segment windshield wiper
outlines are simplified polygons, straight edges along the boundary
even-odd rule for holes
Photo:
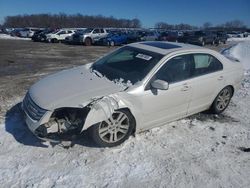
[[[100,72],[93,68],[93,64],[91,68],[90,67],[90,72],[95,74],[97,76],[101,78],[102,77],[104,77]]]

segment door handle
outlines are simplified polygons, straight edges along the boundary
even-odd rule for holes
[[[186,83],[184,84],[183,85],[181,91],[188,91],[190,88],[190,86]]]
[[[219,76],[217,80],[223,80],[224,77],[223,76]]]

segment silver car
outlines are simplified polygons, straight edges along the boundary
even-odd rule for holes
[[[243,74],[242,64],[235,60],[231,60],[212,50],[196,46],[185,44],[162,42],[141,42],[127,45],[118,49],[93,63],[63,71],[47,77],[39,81],[30,88],[23,101],[22,106],[25,113],[26,122],[30,130],[39,138],[52,141],[60,141],[86,130],[96,144],[102,147],[111,147],[121,144],[132,134],[165,124],[172,121],[209,109],[215,113],[221,113],[226,109],[232,96],[239,87]]]

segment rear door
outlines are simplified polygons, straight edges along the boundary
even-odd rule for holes
[[[60,31],[57,35],[57,39],[60,40],[64,40],[67,35],[67,31],[65,30]]]
[[[101,30],[99,29],[94,29],[92,33],[92,38],[95,40],[93,41],[98,41],[101,37]]]
[[[212,103],[216,96],[223,87],[224,86],[223,67],[222,63],[217,59],[213,56],[209,54],[205,54],[197,53],[192,55],[193,63],[192,69],[193,91],[191,102],[188,109],[188,114],[191,114],[199,112],[205,110],[210,107],[211,103]]]

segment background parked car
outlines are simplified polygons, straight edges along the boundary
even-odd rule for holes
[[[34,34],[36,31],[41,30],[38,28],[25,28],[19,31],[20,35],[20,37],[24,37],[31,38]]]
[[[109,45],[107,46],[112,46],[126,44],[128,42],[128,38],[126,34],[121,32],[117,32],[119,33],[109,33],[103,40],[104,44]]]
[[[217,37],[216,35],[216,42],[215,40],[216,44],[224,43],[225,44],[228,38],[227,34],[225,32],[221,31],[217,31],[216,33]]]
[[[207,44],[211,44],[214,45],[216,41],[216,36],[213,32],[209,31],[196,31],[193,36],[188,37],[187,42],[193,44],[197,44],[203,46]]]
[[[159,34],[159,33],[155,31],[151,31],[149,32],[145,32],[143,36],[141,37],[141,41],[154,41],[158,40]]]
[[[108,31],[106,29],[100,28],[90,28],[86,29],[83,33],[82,38],[82,42],[87,46],[89,46],[93,44],[102,38],[106,37],[108,35]]]
[[[80,29],[76,31],[75,32],[72,36],[66,37],[65,42],[69,44],[83,44],[83,36],[85,29]]]
[[[178,36],[177,41],[181,43],[187,43],[188,38],[193,35],[193,32],[189,32],[191,31],[187,32],[183,32],[182,36]]]
[[[46,35],[55,31],[56,30],[48,28],[46,29],[45,29],[40,32],[39,31],[34,34],[31,39],[35,42],[42,42],[46,41],[47,37],[46,39]]]
[[[243,35],[243,37],[248,37],[248,32],[244,32]]]
[[[49,42],[55,43],[58,42],[64,41],[67,36],[70,36],[74,34],[75,30],[67,29],[60,29],[46,35],[46,41]]]
[[[162,32],[158,38],[158,40],[163,41],[177,42],[178,40],[178,33],[176,32],[172,32],[168,31],[170,32]]]
[[[14,29],[10,32],[10,34],[11,36],[16,37],[21,37],[20,30],[21,32],[22,28],[16,28]]]
[[[142,36],[142,32],[140,31],[128,31],[127,33],[127,37],[128,43],[131,43],[140,41]]]

